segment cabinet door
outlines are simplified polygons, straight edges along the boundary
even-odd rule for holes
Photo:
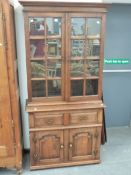
[[[69,16],[69,30],[68,35],[69,35],[68,39],[69,63],[69,71],[68,69],[69,75],[69,95],[70,100],[89,99],[99,99],[97,98],[101,96],[101,81],[103,57],[103,39],[101,34],[103,29],[102,26],[102,16],[100,15],[96,16],[93,14],[79,14],[71,13]]]
[[[63,131],[43,131],[41,132],[31,133],[31,164],[33,165],[37,165],[44,164],[42,165],[58,163],[63,161],[63,152],[64,148],[63,139]]]
[[[64,71],[63,67],[64,67],[63,63],[65,58],[64,53],[64,22],[63,24],[64,18],[63,20],[64,16],[62,13],[42,13],[41,15],[38,13],[34,13],[33,17],[29,12],[29,15],[26,20],[26,29],[27,57],[27,61],[29,65],[28,74],[28,83],[29,95],[29,99],[33,98],[34,99],[40,99],[40,98],[48,100],[48,101],[53,99],[62,100],[64,95],[63,78],[64,73],[62,72]]]
[[[8,74],[6,58],[6,54],[5,39],[4,26],[4,22],[2,18],[2,13],[0,16],[0,54],[0,158],[2,157],[13,156],[15,152],[14,149],[14,135],[12,125],[12,116],[11,112],[10,95],[8,78]],[[2,12],[1,5],[0,7],[0,12]]]
[[[72,162],[73,161],[90,160],[95,159],[96,149],[96,137],[97,129],[95,128],[82,128],[78,129],[72,129],[70,130],[69,141],[69,158]],[[98,139],[98,134],[97,137]]]

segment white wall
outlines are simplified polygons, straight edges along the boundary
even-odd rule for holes
[[[22,125],[24,141],[24,148],[29,148],[29,134],[28,119],[28,115],[25,111],[25,108],[27,96],[27,81],[26,64],[25,46],[24,23],[23,12],[23,10],[22,6],[17,2],[15,0],[15,15],[16,33],[16,37],[17,49],[18,67],[19,86],[20,96],[21,109],[22,115]]]

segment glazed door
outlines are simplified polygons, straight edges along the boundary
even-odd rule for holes
[[[25,17],[26,33],[26,48],[27,60],[28,84],[29,100],[43,99],[49,101],[55,100],[63,101],[61,100],[71,101],[87,99],[96,100],[101,99],[101,94],[102,92],[101,87],[102,75],[102,71],[104,52],[103,44],[104,40],[103,34],[104,32],[104,17],[102,14],[72,13],[30,13]]]
[[[4,30],[4,24],[2,10],[1,3],[0,5],[0,43],[0,158],[9,157],[13,156],[15,152],[14,149],[14,143],[13,122],[11,113],[10,96],[9,88],[8,75],[7,69],[6,54],[6,43]]]
[[[27,70],[28,72],[28,85],[29,99],[34,99],[32,100],[39,99],[43,99],[48,101],[57,100],[63,100],[64,98],[64,62],[65,58],[64,51],[65,46],[64,43],[64,33],[65,35],[64,28],[64,14],[60,13],[41,13],[43,14],[35,13],[29,13],[27,17],[26,18],[26,33],[27,55],[27,64],[30,65]]]
[[[87,160],[91,160],[95,158],[96,148],[96,139],[95,135],[96,133],[96,129],[94,128],[82,128],[78,129],[72,129],[70,130],[69,139],[69,160],[72,161],[78,161]]]
[[[68,29],[67,33],[68,37],[67,39],[68,55],[67,57],[69,61],[68,62],[68,81],[69,85],[67,86],[69,87],[68,92],[69,92],[68,97],[71,101],[78,100],[88,99],[92,99],[97,100],[101,95],[101,77],[102,73],[103,55],[103,44],[102,46],[103,39],[102,35],[103,31],[102,15],[100,14],[94,14],[74,13],[70,13],[68,16]]]
[[[63,131],[56,130],[52,131],[45,131],[41,132],[31,133],[31,143],[33,146],[33,150],[31,150],[31,158],[34,158],[31,161],[33,162],[31,163],[35,165],[46,164],[44,165],[49,164],[59,163],[63,161],[64,146],[63,139]]]

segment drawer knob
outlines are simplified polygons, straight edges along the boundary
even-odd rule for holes
[[[71,144],[69,144],[69,147],[72,148],[74,146]]]
[[[63,149],[64,147],[63,143],[61,146],[60,144],[60,148]]]
[[[3,42],[5,43],[0,43],[0,47],[6,47],[7,46],[7,42]]]
[[[37,108],[35,106],[34,111],[37,111]]]
[[[83,116],[79,118],[80,121],[84,121],[88,119],[86,116]]]
[[[0,118],[0,128],[2,128],[2,120]]]
[[[55,122],[54,121],[53,119],[49,119],[48,121],[47,119],[47,124],[50,125],[51,125]]]

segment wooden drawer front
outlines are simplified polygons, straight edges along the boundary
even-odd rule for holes
[[[70,119],[70,124],[94,124],[98,123],[98,112],[96,111],[90,111],[92,112],[82,113],[71,114]]]
[[[35,127],[47,127],[45,126],[49,127],[54,126],[59,126],[63,125],[63,115],[62,114],[54,115],[50,114],[52,115],[46,115],[42,113],[38,113],[40,114],[35,114],[34,119],[34,123]]]

